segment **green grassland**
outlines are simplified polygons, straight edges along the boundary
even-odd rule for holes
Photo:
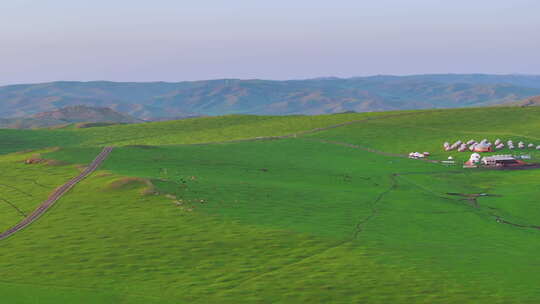
[[[39,158],[41,154],[51,152],[47,150],[37,151],[29,153],[21,153],[4,156],[0,158],[0,167],[2,171],[0,178],[0,230],[6,230],[30,213],[35,209],[36,204],[46,199],[51,192],[57,187],[71,179],[78,171],[72,167],[64,166],[60,163],[54,162],[44,163],[29,165],[24,164],[24,160],[31,158]]]
[[[537,110],[517,108],[490,108],[275,118],[236,116],[200,119],[135,126],[96,127],[91,134],[76,130],[33,130],[18,138],[23,141],[42,131],[43,142],[62,147],[58,150],[41,151],[43,156],[69,165],[25,165],[21,163],[33,153],[0,155],[3,172],[10,173],[1,182],[31,192],[37,200],[0,189],[2,197],[9,193],[12,203],[30,210],[47,192],[29,184],[33,178],[51,189],[79,171],[75,165],[90,163],[105,142],[119,145],[99,171],[81,183],[33,225],[0,244],[0,293],[12,303],[305,303],[538,303],[540,295],[536,282],[540,279],[538,249],[540,213],[537,200],[540,196],[540,171],[471,170],[370,152],[363,147],[400,155],[413,151],[431,151],[435,160],[452,155],[464,160],[470,153],[442,152],[441,143],[448,140],[494,138],[535,141],[540,125]],[[210,144],[201,143],[293,134],[291,138]],[[2,223],[11,223],[21,218],[12,212],[1,215]],[[316,132],[304,132],[349,121],[354,123]],[[458,196],[451,193],[490,195],[477,197]],[[56,132],[71,134],[63,139]],[[540,154],[530,151],[535,159]]]
[[[107,127],[76,128],[72,125],[54,129],[20,130],[8,129],[0,129],[0,154],[30,149],[59,146],[84,146],[88,147],[110,145],[122,146],[129,145],[156,145],[191,144],[251,139],[256,137],[289,135],[297,133],[344,123],[391,115],[402,115],[407,112],[383,112],[378,113],[346,114],[313,116],[262,116],[232,115],[217,117],[210,117],[143,124],[119,125]]]
[[[441,145],[446,141],[451,143],[460,140],[476,139],[478,141],[484,138],[492,140],[499,138],[505,142],[511,139],[516,143],[520,141],[540,145],[540,137],[537,133],[540,129],[540,108],[515,108],[481,108],[431,111],[420,111],[409,115],[395,116],[390,119],[369,120],[359,124],[353,124],[336,129],[309,135],[311,138],[346,142],[384,151],[407,154],[413,151],[423,152],[428,151],[433,153],[434,158],[441,159],[451,155],[461,159],[468,158],[471,153],[444,152]],[[519,153],[519,151],[512,151],[505,149],[496,153]],[[528,150],[528,154],[536,152]]]

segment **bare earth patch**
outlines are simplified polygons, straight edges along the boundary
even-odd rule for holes
[[[110,190],[133,189],[134,188],[144,187],[140,193],[143,195],[150,195],[156,193],[154,186],[150,180],[142,178],[136,177],[125,177],[113,181],[107,185],[106,190]]]

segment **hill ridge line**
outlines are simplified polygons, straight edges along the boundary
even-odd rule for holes
[[[58,188],[37,208],[29,215],[17,224],[0,234],[0,240],[6,239],[21,230],[25,228],[37,220],[61,198],[78,183],[95,171],[107,158],[112,151],[114,147],[105,147],[83,172],[82,172],[77,176],[73,178]]]
[[[1,117],[8,118],[31,115],[53,109],[59,105],[66,106],[84,105],[94,107],[108,107],[143,120],[236,113],[268,115],[314,114],[337,113],[347,111],[363,112],[416,109],[443,108],[496,105],[512,102],[540,95],[540,75],[423,74],[395,76],[383,75],[341,78],[333,77],[322,77],[292,80],[240,79],[213,79],[193,81],[164,82],[66,81],[8,85],[0,86],[0,100],[4,101],[0,108]]]

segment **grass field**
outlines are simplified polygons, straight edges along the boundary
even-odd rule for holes
[[[47,192],[32,184],[34,179],[52,190],[78,171],[74,164],[87,164],[95,157],[105,139],[120,144],[100,170],[76,187],[39,221],[0,245],[0,293],[11,303],[252,303],[535,303],[540,300],[537,247],[540,222],[540,208],[536,202],[540,194],[540,170],[508,171],[471,170],[374,153],[340,144],[346,143],[396,154],[430,150],[440,160],[451,153],[441,152],[442,141],[483,137],[533,141],[540,126],[535,109],[499,108],[396,113],[346,114],[329,116],[272,118],[236,116],[188,121],[192,128],[179,128],[177,133],[164,132],[161,123],[150,139],[127,139],[142,130],[112,131],[108,128],[129,128],[134,126],[96,127],[93,135],[73,133],[73,137],[47,139],[46,133],[56,134],[57,130],[34,130],[27,133],[44,132],[44,141],[63,147],[59,150],[41,151],[43,156],[71,165],[25,165],[21,162],[33,153],[0,155],[0,162],[9,174],[0,182],[32,192],[35,199],[0,188],[0,194],[27,211],[33,209]],[[292,138],[213,144],[188,144],[290,134],[299,133]],[[3,227],[21,218],[18,213],[5,211],[0,219]],[[362,121],[336,128],[303,134],[312,129],[356,120]],[[470,154],[451,154],[462,159]],[[503,117],[510,122],[500,126]],[[471,194],[489,194],[475,198]]]
[[[32,157],[36,158],[43,153],[51,152],[46,150],[39,151],[28,153],[21,153],[0,157],[0,166],[2,173],[0,176],[0,230],[4,231],[15,224],[35,209],[37,203],[46,199],[52,190],[64,183],[78,172],[75,168],[63,166],[54,162],[31,165],[25,165],[24,160]]]
[[[55,129],[22,130],[6,129],[0,129],[0,137],[2,141],[0,145],[0,154],[47,147],[62,146],[76,147],[80,146],[91,147],[109,145],[123,146],[128,145],[156,145],[189,144],[228,141],[249,139],[266,136],[283,136],[344,123],[391,115],[404,115],[401,112],[347,114],[312,116],[258,116],[236,115],[190,119],[143,124],[119,125],[107,127],[98,127],[77,129],[72,126]]]

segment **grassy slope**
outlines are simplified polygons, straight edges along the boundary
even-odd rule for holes
[[[0,129],[0,154],[8,153],[22,150],[56,146],[92,146],[115,145],[159,145],[204,143],[247,139],[262,136],[280,136],[338,124],[380,116],[393,115],[397,113],[382,113],[345,114],[316,116],[258,116],[232,115],[220,117],[209,117],[203,118],[130,125],[121,125],[106,127],[77,129],[72,127],[50,130],[22,130]]]
[[[0,129],[0,155],[20,151],[32,149],[38,149],[55,146],[76,145],[81,141],[76,134],[68,132],[60,132],[57,130],[48,130],[44,129],[36,130],[1,129]]]
[[[473,109],[444,110],[424,112],[416,112],[412,115],[394,117],[390,119],[372,120],[310,135],[311,139],[320,139],[351,143],[384,151],[405,154],[414,151],[428,151],[433,153],[434,158],[443,159],[450,155],[463,159],[469,157],[471,153],[443,152],[442,147],[443,142],[447,141],[452,143],[458,140],[476,139],[478,141],[484,138],[492,140],[499,138],[505,141],[512,139],[515,143],[519,141],[530,142],[540,145],[540,137],[537,132],[540,128],[540,108],[477,108]],[[504,150],[496,153],[516,153],[516,151]],[[535,154],[539,156],[535,151],[528,150],[528,154]]]
[[[465,136],[510,133],[532,138],[539,128],[533,113],[511,109],[480,111],[442,111],[366,122],[292,139],[211,145],[154,147],[126,147],[117,149],[103,167],[115,175],[96,174],[64,199],[37,224],[8,240],[0,250],[0,267],[3,276],[21,285],[0,285],[0,290],[17,298],[17,286],[51,285],[59,294],[66,293],[60,286],[72,287],[72,297],[86,298],[88,290],[96,290],[96,302],[132,302],[143,293],[151,301],[184,303],[292,302],[367,302],[374,303],[405,302],[444,303],[481,302],[491,303],[526,302],[535,303],[540,297],[535,285],[540,276],[530,268],[540,262],[535,253],[539,231],[497,224],[495,214],[515,223],[539,225],[540,212],[534,200],[538,195],[538,171],[469,171],[399,158],[389,157],[316,141],[320,139],[360,144],[391,152],[409,152],[413,150],[438,151],[441,142],[459,134]],[[176,199],[159,196],[142,196],[140,188],[134,184],[119,188],[109,186],[121,176],[136,176],[152,179],[158,190],[176,195]],[[91,161],[99,148],[70,148],[49,154],[53,158],[78,163]],[[477,207],[446,192],[478,193],[485,192],[502,196],[479,198]],[[492,120],[507,118],[509,122],[502,130]],[[42,284],[44,275],[52,283]],[[388,144],[388,136],[395,140]]]
[[[45,153],[50,151],[45,150],[29,153],[23,153],[10,155],[0,158],[0,166],[2,170],[0,177],[0,230],[4,231],[15,224],[26,215],[28,215],[35,208],[37,203],[46,199],[53,189],[64,183],[77,174],[77,170],[71,167],[61,166],[53,166],[45,164],[40,164],[28,165],[24,164],[24,160],[31,157],[39,157],[39,152]]]
[[[180,154],[170,162],[176,163],[191,154],[193,158],[178,163],[177,170],[188,163],[187,174],[198,173],[202,186],[195,183],[180,191],[193,193],[182,198],[198,206],[194,212],[183,211],[170,200],[166,201],[153,196],[141,197],[137,188],[113,189],[107,186],[119,177],[98,175],[86,181],[42,219],[39,226],[34,226],[8,241],[2,251],[2,261],[12,261],[16,256],[18,264],[7,263],[1,266],[16,283],[41,284],[43,275],[47,275],[52,285],[94,289],[111,294],[142,294],[187,303],[212,301],[236,303],[242,300],[276,300],[325,302],[331,297],[343,302],[366,300],[377,302],[418,299],[423,292],[431,299],[447,287],[448,281],[424,269],[402,268],[390,262],[400,256],[389,250],[388,254],[363,248],[353,238],[355,223],[370,212],[370,203],[377,194],[375,190],[360,202],[353,199],[361,193],[352,191],[367,183],[361,178],[346,183],[338,173],[347,172],[348,162],[357,156],[356,152],[329,147],[344,157],[341,163],[323,167],[322,172],[311,172],[313,178],[308,189],[301,173],[311,170],[309,160],[292,168],[280,163],[289,157],[282,150],[296,142],[273,146],[274,157],[267,161],[268,174],[288,177],[290,182],[277,185],[256,197],[251,196],[268,187],[269,177],[259,175],[256,170],[250,174],[243,169],[260,164],[255,157],[246,158],[246,149],[268,151],[269,146],[258,147],[261,143],[213,146],[217,148],[197,155],[188,150],[176,150]],[[144,157],[147,152],[132,148],[117,152],[107,163],[106,169],[127,173],[134,168],[128,160]],[[335,205],[317,197],[331,198],[336,187],[353,192],[339,197],[340,204]],[[218,161],[213,170],[201,168],[198,161]],[[299,153],[313,150],[314,144],[300,142]],[[314,187],[334,182],[334,187],[314,192]],[[408,294],[392,293],[396,285],[412,292]],[[204,191],[206,187],[222,186],[221,192]],[[192,201],[201,197],[208,202],[206,206]],[[326,153],[321,149],[315,159],[323,157]],[[124,158],[123,166],[116,168],[117,161]],[[312,291],[325,285],[326,292]],[[172,183],[164,183],[161,188],[174,187]],[[160,171],[148,166],[146,172]],[[408,281],[399,280],[401,276],[411,277]],[[432,283],[422,284],[428,277]],[[168,155],[173,151],[159,151]],[[272,196],[263,200],[267,193]],[[456,291],[460,284],[454,283]],[[64,263],[55,263],[60,258]],[[354,176],[359,172],[348,172]],[[268,285],[274,281],[282,283]]]

